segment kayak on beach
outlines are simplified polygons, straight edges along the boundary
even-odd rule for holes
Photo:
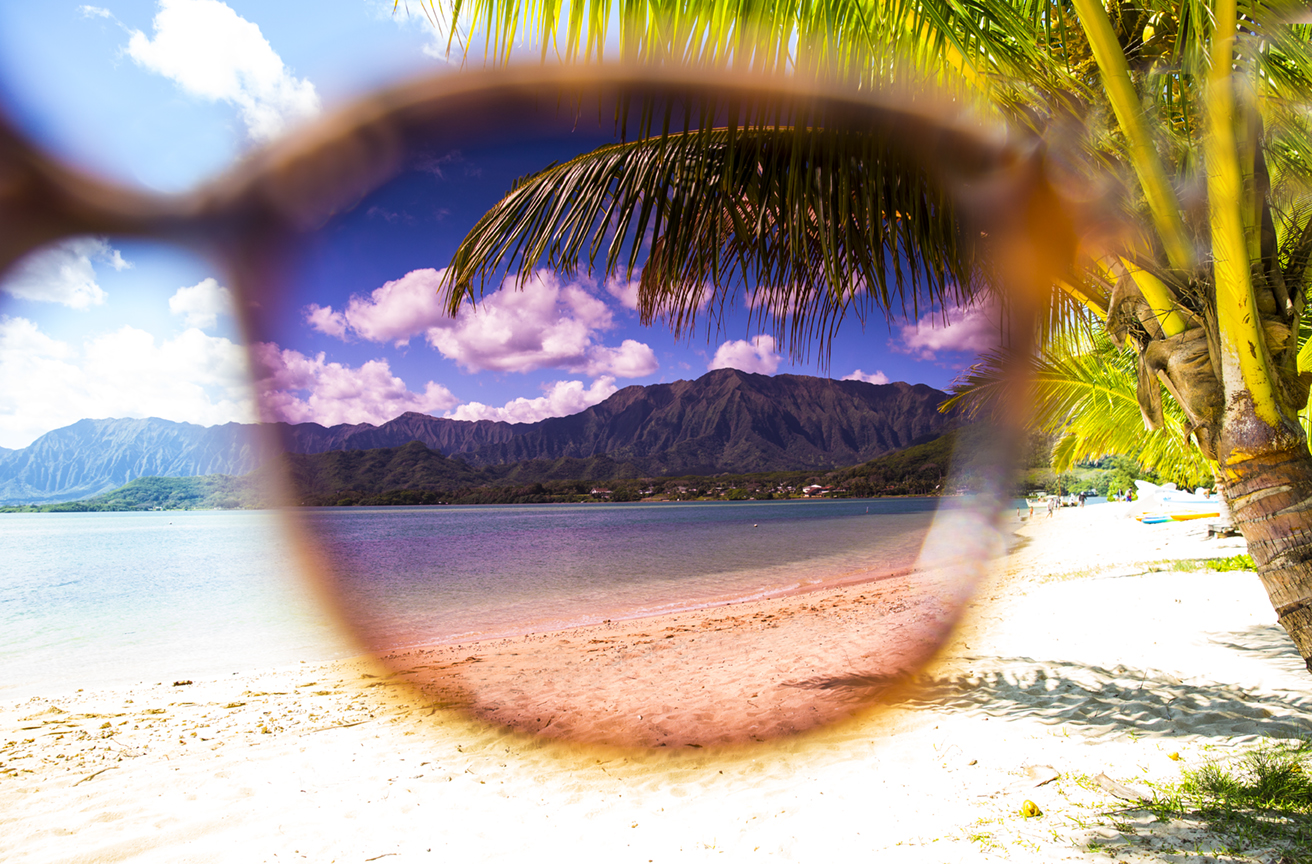
[[[1159,524],[1174,521],[1187,521],[1202,518],[1219,517],[1220,513],[1219,509],[1203,512],[1175,512],[1171,513],[1155,512],[1143,512],[1134,518],[1144,524]]]

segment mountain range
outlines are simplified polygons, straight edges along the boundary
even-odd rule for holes
[[[277,456],[277,443],[262,444],[257,425],[232,423],[210,427],[149,418],[145,419],[85,419],[43,435],[27,447],[0,455],[0,504],[53,503],[80,499],[115,489],[140,476],[184,477],[211,474],[245,474]]]
[[[240,475],[269,463],[282,449],[297,455],[401,447],[413,441],[477,468],[535,460],[570,460],[603,457],[644,476],[826,469],[855,464],[933,438],[950,428],[953,421],[936,410],[947,394],[928,386],[897,383],[880,385],[792,375],[765,376],[721,368],[694,380],[624,388],[604,401],[574,415],[518,424],[490,421],[458,421],[410,412],[381,425],[235,424],[211,427],[153,419],[84,420],[42,436],[26,448],[0,454],[0,504],[63,502],[103,493],[143,476]]]

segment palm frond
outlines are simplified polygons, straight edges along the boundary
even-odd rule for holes
[[[432,20],[450,18],[448,51],[467,59],[480,51],[486,63],[508,63],[518,51],[564,62],[598,62],[615,59],[658,66],[728,69],[765,75],[798,74],[874,88],[928,86],[958,102],[1041,131],[1041,116],[1033,107],[1052,92],[1069,91],[1091,99],[1096,91],[1075,76],[1068,60],[1068,42],[1080,42],[1079,26],[1063,2],[1047,0],[880,0],[578,0],[568,3],[558,0],[426,0]]]
[[[1209,463],[1188,437],[1189,425],[1182,409],[1171,399],[1163,399],[1163,426],[1152,432],[1145,427],[1137,396],[1137,358],[1132,350],[1117,349],[1102,332],[1087,328],[1082,335],[1073,332],[1065,339],[1048,345],[1031,359],[1027,398],[1033,409],[1026,425],[1034,431],[1060,436],[1053,454],[1053,470],[1065,471],[1074,463],[1117,454],[1133,456],[1141,465],[1190,485],[1211,481]],[[1005,397],[1008,388],[1020,386],[1003,372],[1013,362],[1002,350],[989,353],[958,380],[944,409],[962,409],[968,417],[987,416],[999,406],[1015,403]]]
[[[685,332],[705,308],[707,287],[717,292],[709,312],[714,316],[750,286],[752,311],[774,328],[782,343],[794,348],[814,343],[822,350],[833,330],[847,313],[918,316],[923,304],[960,305],[979,292],[977,251],[964,231],[944,181],[907,140],[891,131],[855,131],[838,128],[747,127],[676,133],[607,146],[524,179],[477,223],[458,248],[448,271],[447,306],[454,310],[503,271],[525,273],[542,264],[566,273],[596,267],[631,278],[641,268],[639,297],[644,321],[665,316],[677,332]]]

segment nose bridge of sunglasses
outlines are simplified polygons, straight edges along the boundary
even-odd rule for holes
[[[0,113],[0,275],[29,252],[45,244],[73,235],[150,235],[175,219],[180,213],[180,200],[145,193],[104,182],[60,163],[46,155],[24,137]]]

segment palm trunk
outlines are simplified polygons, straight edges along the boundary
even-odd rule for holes
[[[1233,406],[1222,433],[1221,463],[1226,479],[1222,490],[1236,523],[1246,540],[1260,577],[1280,622],[1294,642],[1307,667],[1312,673],[1312,456],[1300,430],[1273,430],[1254,415],[1236,417]]]

